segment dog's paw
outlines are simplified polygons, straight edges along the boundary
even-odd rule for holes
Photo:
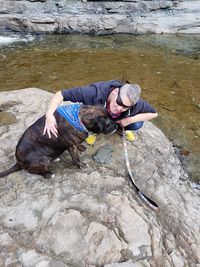
[[[79,163],[78,167],[79,165],[79,168],[84,169],[88,168],[90,166],[86,163],[83,162]]]
[[[60,160],[60,158],[56,158],[53,162],[59,162]]]
[[[83,145],[79,145],[78,148],[78,149],[80,152],[84,152],[87,148]]]
[[[50,179],[54,177],[55,176],[52,172],[48,172],[44,174],[43,173],[43,177],[46,179]]]

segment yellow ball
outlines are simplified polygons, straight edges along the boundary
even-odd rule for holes
[[[126,139],[131,142],[132,142],[136,139],[135,138],[133,131],[130,130],[126,130],[125,134],[126,132]]]
[[[86,140],[87,144],[89,145],[93,145],[96,141],[96,136],[91,135],[87,137]]]

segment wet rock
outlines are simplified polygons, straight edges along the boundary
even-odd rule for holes
[[[113,146],[109,144],[110,145],[106,145],[105,147],[100,148],[96,155],[94,157],[95,160],[100,163],[107,163],[107,164],[112,160],[112,156]]]
[[[195,133],[196,134],[197,134],[199,138],[200,136],[200,128],[196,130]]]
[[[194,188],[200,190],[200,183],[192,183],[192,188]]]
[[[11,124],[16,122],[16,118],[12,113],[4,112],[0,112],[0,124],[7,125]]]
[[[164,109],[172,112],[173,111],[175,111],[175,107],[171,106],[164,106],[162,105],[163,110]]]
[[[200,262],[200,240],[199,231],[200,225],[199,202],[199,191],[192,187],[187,179],[188,175],[185,171],[170,142],[159,129],[149,122],[145,122],[144,127],[136,133],[136,140],[128,145],[129,158],[131,167],[137,185],[144,193],[158,204],[159,210],[156,214],[149,209],[136,197],[128,179],[125,164],[122,141],[120,136],[116,134],[105,136],[99,135],[94,146],[90,146],[81,156],[81,160],[87,159],[88,168],[80,170],[72,165],[67,152],[62,155],[60,161],[52,164],[54,178],[47,180],[40,176],[31,174],[23,170],[12,174],[0,180],[0,194],[1,198],[0,207],[0,247],[1,251],[0,266],[25,266],[29,267],[44,266],[68,267],[73,266],[114,266],[118,267],[141,266],[197,266]],[[0,104],[7,112],[11,112],[17,119],[14,123],[6,126],[2,125],[4,133],[0,137],[0,171],[13,164],[15,147],[23,131],[34,121],[45,112],[52,94],[35,88],[0,93]],[[112,146],[112,161],[103,165],[95,161],[93,157],[97,152]]]

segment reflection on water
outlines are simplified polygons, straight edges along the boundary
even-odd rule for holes
[[[187,158],[187,163],[188,169],[193,175],[193,180],[200,180],[199,176],[200,158],[200,121],[199,121],[200,109],[200,36],[190,35],[175,36],[173,35],[155,35],[143,36],[119,35],[95,37],[75,35],[63,35],[57,36],[52,36],[35,38],[31,43],[14,45],[0,48],[0,91],[32,87],[38,87],[49,91],[54,92],[63,88],[67,88],[79,85],[85,85],[91,82],[102,80],[119,79],[123,78],[132,82],[140,84],[143,90],[142,97],[152,104],[158,110],[159,116],[154,122],[172,140],[174,144],[180,147],[183,155]]]

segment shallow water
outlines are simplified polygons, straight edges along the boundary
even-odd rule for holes
[[[200,36],[194,35],[150,35],[142,36],[124,35],[102,36],[96,37],[77,35],[55,35],[53,36],[38,36],[31,42],[26,43],[22,42],[9,45],[0,48],[0,91],[13,90],[30,87],[38,87],[53,92],[57,91],[64,88],[68,88],[79,85],[85,85],[94,81],[114,79],[124,79],[134,83],[138,83],[143,90],[142,97],[153,105],[159,113],[159,117],[153,121],[180,149],[184,163],[191,174],[191,179],[195,181],[200,180],[199,174],[200,160],[200,121],[199,121],[200,109]]]

